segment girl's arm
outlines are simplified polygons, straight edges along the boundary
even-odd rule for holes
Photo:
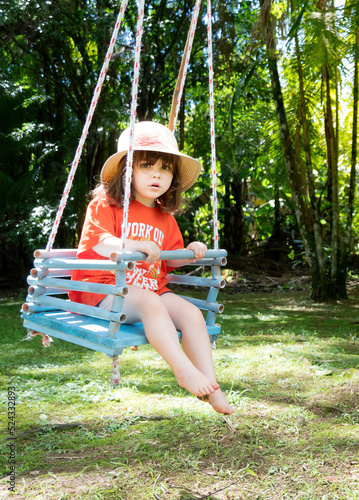
[[[160,250],[157,244],[153,242],[149,241],[139,241],[128,239],[126,241],[126,251],[139,251],[147,254],[148,256],[145,262],[151,263],[159,260]],[[108,257],[114,252],[120,252],[122,247],[121,248],[122,241],[121,239],[113,236],[109,236],[93,247],[93,250],[100,255],[104,257]]]
[[[159,260],[160,254],[160,249],[156,243],[149,241],[139,241],[127,239],[126,244],[126,251],[139,251],[147,254],[148,256],[146,262],[151,263]],[[191,263],[195,263],[197,260],[201,260],[207,252],[207,246],[200,242],[191,242],[185,249],[194,251],[195,257],[194,259],[168,260],[166,262],[169,267],[181,267]],[[121,239],[113,236],[109,236],[93,247],[93,250],[100,255],[104,257],[109,257],[114,252],[119,252],[121,249]]]
[[[186,250],[191,250],[195,253],[195,258],[193,259],[171,260],[167,260],[166,262],[167,266],[177,268],[177,267],[181,267],[187,265],[191,263],[195,263],[198,260],[202,260],[205,255],[207,251],[207,247],[204,243],[195,241],[196,242],[191,242],[186,248]]]

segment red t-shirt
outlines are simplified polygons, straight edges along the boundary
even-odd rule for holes
[[[140,241],[146,240],[155,242],[161,250],[172,250],[183,248],[183,239],[176,221],[172,215],[164,213],[158,207],[148,208],[135,200],[130,203],[128,217],[128,239]],[[123,218],[123,209],[108,203],[102,196],[98,196],[89,203],[77,254],[78,258],[107,260],[107,257],[100,256],[93,250],[94,246],[109,236],[121,237],[121,230]],[[160,294],[168,290],[166,286],[168,282],[165,275],[174,268],[168,268],[165,261],[158,261],[154,263],[136,262],[134,270],[126,272],[126,280],[127,284],[136,286],[153,291]],[[115,284],[115,273],[110,271],[86,270],[73,270],[72,280],[111,284]],[[106,296],[87,292],[69,291],[70,300],[91,305],[96,305]]]

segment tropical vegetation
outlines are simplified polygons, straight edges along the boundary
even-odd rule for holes
[[[280,262],[309,266],[312,278],[312,299],[347,297],[346,281],[350,257],[357,249],[358,227],[356,185],[358,73],[358,2],[350,0],[343,5],[326,0],[315,2],[308,0],[241,2],[214,0],[213,7],[217,156],[219,183],[221,244],[233,257],[262,254]],[[1,111],[0,132],[0,200],[2,248],[0,270],[3,279],[23,282],[31,264],[33,249],[45,245],[78,142],[119,7],[113,0],[0,0],[0,107]],[[115,150],[118,133],[128,125],[137,12],[135,2],[128,6],[56,242],[57,247],[76,247],[80,233],[89,190],[96,184],[104,159]],[[137,118],[168,122],[173,92],[194,5],[193,1],[152,0],[146,3]],[[202,160],[203,173],[197,184],[188,194],[190,204],[179,221],[186,238],[201,237],[211,244],[212,224],[209,170],[210,163],[207,61],[208,57],[206,12],[202,5],[176,131],[182,149]]]

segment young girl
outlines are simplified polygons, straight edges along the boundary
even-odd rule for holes
[[[181,193],[194,184],[200,172],[200,162],[179,152],[175,137],[167,127],[154,122],[140,122],[135,125],[133,173],[128,219],[129,230],[126,245],[126,251],[139,251],[147,254],[146,262],[137,262],[134,270],[125,274],[129,292],[124,301],[123,311],[129,324],[142,321],[146,336],[153,347],[170,366],[179,385],[200,398],[207,399],[218,413],[229,414],[233,411],[216,381],[209,338],[203,315],[198,308],[170,291],[167,287],[166,274],[175,268],[203,258],[208,247],[200,242],[192,242],[185,248],[194,252],[195,260],[159,261],[160,250],[174,250],[183,248],[183,239],[172,213],[179,209]],[[101,172],[101,184],[94,192],[94,196],[88,207],[78,251],[78,258],[107,259],[111,253],[121,250],[121,234],[123,214],[122,206],[127,148],[129,143],[129,129],[125,129],[118,141],[118,151],[105,162]],[[72,291],[69,295],[71,300],[111,310],[114,296]],[[74,280],[115,284],[114,274],[106,271],[81,271],[73,272]],[[182,349],[177,334],[177,329],[182,332]]]

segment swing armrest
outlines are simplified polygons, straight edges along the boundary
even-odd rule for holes
[[[57,249],[48,251],[39,249],[34,252],[35,260],[35,264],[41,264],[47,260],[45,267],[60,267],[70,269],[73,264],[83,266],[82,262],[87,261],[87,266],[89,263],[89,259],[76,259],[77,249]],[[123,261],[141,261],[146,260],[147,254],[140,252],[129,252],[115,252],[110,255],[110,261],[102,260],[93,260],[96,269],[98,262],[102,263],[107,262],[104,267],[111,266],[110,262],[116,263]],[[226,259],[227,253],[225,249],[214,250],[207,250],[205,257],[201,260],[196,261],[195,265],[210,265],[222,266],[226,265]],[[191,250],[186,250],[163,251],[160,254],[160,260],[171,260],[194,259],[194,252]],[[55,266],[54,263],[59,264],[61,261],[61,265]]]
[[[133,270],[134,264],[130,261],[135,259],[128,259],[128,261],[120,261],[116,262],[105,259],[84,259],[55,257],[53,258],[48,258],[43,260],[35,259],[34,263],[36,267],[41,267],[45,269],[63,269],[78,270],[83,269],[115,271]]]
[[[207,251],[203,259],[196,261],[197,266],[203,263],[203,265],[225,265],[227,253],[226,250],[221,249],[219,250],[207,250]],[[125,261],[141,261],[146,260],[148,254],[140,252],[115,252],[110,255],[110,260],[114,262]],[[191,250],[186,250],[161,251],[159,260],[173,260],[194,259],[194,252]],[[215,258],[216,262],[212,262]]]

